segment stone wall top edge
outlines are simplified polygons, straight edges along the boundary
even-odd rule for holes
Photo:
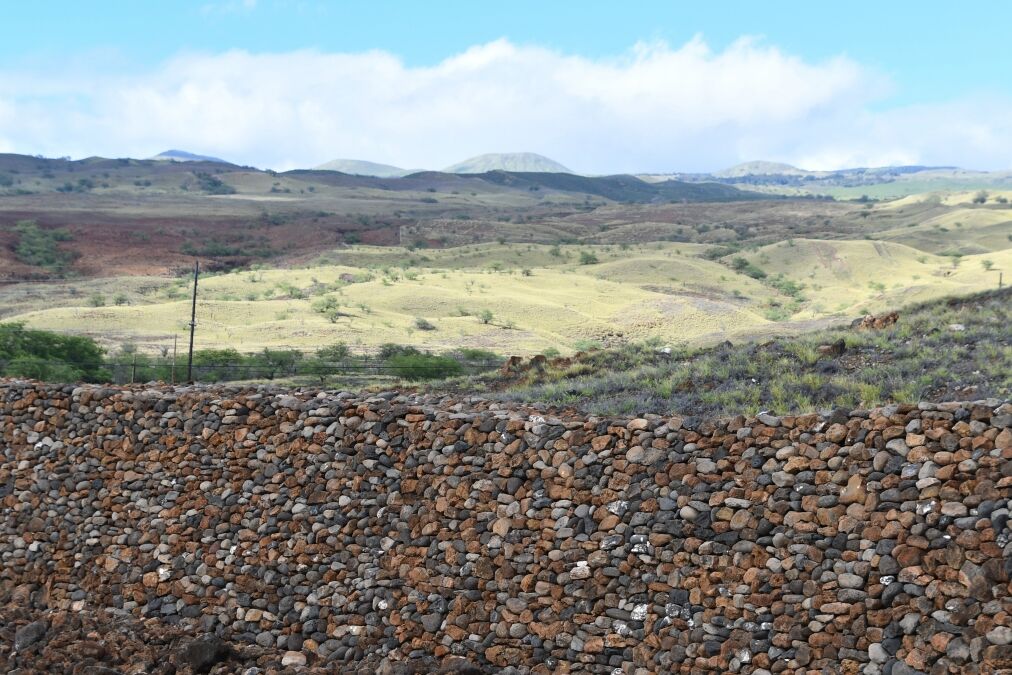
[[[301,409],[305,415],[314,403],[321,407],[338,404],[343,407],[396,405],[409,407],[425,413],[440,413],[449,418],[467,419],[491,415],[503,419],[523,419],[551,425],[571,423],[578,420],[624,425],[636,419],[654,420],[655,425],[665,420],[719,423],[735,419],[777,426],[781,416],[764,411],[746,412],[733,416],[695,416],[688,412],[634,416],[589,415],[572,409],[560,411],[544,404],[523,404],[502,402],[478,396],[462,396],[393,390],[375,393],[264,384],[254,385],[204,384],[185,385],[151,384],[118,385],[110,384],[61,384],[0,377],[0,409],[9,402],[22,398],[21,392],[31,391],[47,395],[69,396],[77,401],[87,392],[90,400],[110,400],[128,401],[166,399],[177,401],[184,399],[215,401],[242,399],[248,401],[276,399],[276,407]],[[994,409],[1012,406],[1012,399],[989,398],[985,399],[886,405],[869,408],[826,410],[802,414],[782,415],[794,418],[805,417],[822,419],[887,416],[915,411],[946,411],[983,406]]]

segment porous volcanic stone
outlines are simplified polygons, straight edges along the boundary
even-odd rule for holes
[[[999,672],[1012,640],[1010,501],[1012,497],[1012,405],[998,400],[911,405],[800,416],[605,419],[469,398],[385,392],[377,395],[235,386],[137,387],[62,386],[10,381],[0,384],[0,654],[10,672],[28,673],[36,662],[55,673],[108,667],[120,672],[152,672],[172,664],[181,672],[377,672],[626,673],[972,673]]]

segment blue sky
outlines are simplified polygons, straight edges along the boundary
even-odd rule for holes
[[[389,83],[411,89],[449,60],[503,39],[516,50],[484,74],[492,82],[508,81],[513,67],[541,53],[546,68],[561,67],[571,57],[602,66],[633,58],[637,44],[664,45],[674,54],[700,39],[710,56],[698,56],[713,67],[747,37],[767,56],[775,52],[813,69],[811,87],[819,83],[818,69],[842,61],[860,72],[839,79],[839,90],[763,118],[725,119],[723,130],[691,127],[713,141],[730,134],[738,143],[706,154],[700,145],[678,135],[666,140],[672,165],[663,167],[663,157],[639,151],[644,142],[634,131],[625,145],[622,121],[659,125],[683,119],[663,112],[668,102],[657,101],[653,116],[614,111],[619,107],[595,94],[592,112],[601,114],[602,142],[612,154],[591,154],[532,130],[565,121],[548,117],[518,121],[516,139],[530,138],[539,147],[493,148],[502,135],[486,128],[487,147],[482,147],[480,128],[453,152],[506,149],[564,152],[573,147],[572,157],[557,158],[595,172],[610,168],[652,170],[697,170],[713,168],[755,148],[794,162],[868,161],[956,163],[974,162],[988,168],[1012,168],[1009,148],[990,148],[1007,128],[1001,123],[1012,95],[1007,37],[1012,25],[1012,2],[722,2],[718,3],[656,2],[316,2],[308,0],[205,0],[138,3],[106,0],[98,3],[66,2],[8,4],[4,11],[4,36],[0,49],[0,149],[55,152],[45,138],[68,146],[66,154],[114,154],[191,143],[250,162],[285,166],[373,150],[375,160],[439,167],[446,145],[407,144],[403,152],[369,134],[389,136],[391,127],[371,128],[362,116],[332,123],[361,125],[354,142],[335,132],[323,135],[340,147],[320,148],[318,157],[306,142],[289,152],[265,152],[263,141],[244,143],[227,129],[220,143],[207,133],[188,137],[177,124],[155,125],[149,137],[135,131],[128,137],[116,134],[104,101],[146,80],[164,79],[163,91],[148,94],[148,100],[178,101],[188,87],[203,88],[202,106],[216,90],[226,98],[244,89],[242,68],[260,68],[265,62],[234,64],[230,82],[182,81],[169,72],[182,59],[201,58],[205,67],[229,52],[284,59],[293,54],[376,55],[394,60],[407,72]],[[843,133],[855,143],[865,138],[870,149],[881,148],[882,139],[869,136],[904,128],[903,112],[926,122],[949,125],[954,116],[966,124],[961,137],[942,139],[937,147],[908,141],[876,156],[871,150],[848,153],[816,142],[815,136]],[[10,123],[13,112],[38,111],[46,103],[58,105],[73,123],[61,134],[60,116],[51,116],[54,128]],[[302,109],[330,110],[338,100],[314,98],[312,77],[305,76],[305,90],[283,87],[286,102]],[[686,85],[669,69],[694,67],[692,59],[658,60],[653,76],[659,88]],[[474,80],[451,87],[452,74],[440,73],[444,85],[428,93],[466,100],[465,93],[486,89]],[[742,81],[777,72],[771,63],[746,57],[738,62]],[[790,123],[801,125],[812,139],[767,143],[759,135],[785,134]],[[824,112],[851,107],[845,118],[863,118],[863,128],[838,129],[843,119]],[[805,87],[805,78],[781,73],[786,80],[772,80],[769,95],[779,96],[785,83]],[[570,115],[574,108],[552,98],[547,84],[531,101],[545,101]],[[343,90],[364,84],[348,75],[324,84]],[[307,117],[276,112],[276,123],[308,125]],[[712,74],[734,90],[734,72],[726,68]],[[702,86],[689,92],[722,101],[724,94]],[[67,73],[94,85],[94,93],[66,82]],[[985,146],[980,152],[955,151],[969,139]],[[320,68],[328,61],[299,60],[304,67]],[[507,87],[510,100],[521,102],[514,83]],[[372,105],[406,105],[380,97]],[[426,124],[417,133],[441,132],[436,125]],[[976,110],[981,118],[968,120],[965,113]],[[576,97],[586,104],[584,88]]]

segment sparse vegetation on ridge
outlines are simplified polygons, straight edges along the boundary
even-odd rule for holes
[[[998,291],[926,303],[902,309],[896,324],[881,330],[831,329],[797,337],[702,349],[673,349],[669,355],[659,351],[661,343],[655,342],[614,350],[598,351],[563,367],[530,373],[524,383],[506,383],[507,389],[495,395],[514,401],[541,402],[559,406],[571,406],[602,414],[676,413],[697,415],[730,415],[770,410],[781,415],[837,407],[852,408],[898,402],[909,403],[924,400],[957,400],[1012,396],[1012,336],[1009,332],[1012,289]],[[494,378],[482,384],[493,390],[501,387]],[[834,356],[832,349],[842,341],[843,353]]]

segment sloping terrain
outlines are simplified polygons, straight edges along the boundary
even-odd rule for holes
[[[788,164],[779,162],[759,161],[752,161],[738,164],[728,168],[714,172],[713,176],[719,178],[736,178],[750,176],[802,176],[812,173]]]
[[[413,172],[411,171],[390,165],[361,160],[349,159],[336,159],[324,163],[316,167],[315,170],[321,170],[336,171],[348,174],[381,177],[400,177]]]
[[[304,348],[341,340],[366,351],[389,341],[443,349],[466,345],[516,353],[531,353],[554,347],[568,351],[581,341],[608,343],[642,340],[657,334],[695,340],[724,330],[736,335],[756,324],[769,323],[751,306],[749,291],[766,293],[752,280],[669,245],[627,251],[617,247],[494,245],[412,252],[396,248],[356,248],[337,250],[306,268],[241,271],[207,277],[201,281],[198,315],[201,346],[233,346],[248,352],[275,344]],[[164,345],[183,332],[189,315],[189,280],[180,278],[129,296],[129,304],[115,305],[113,297],[105,296],[103,306],[88,306],[89,293],[102,292],[99,286],[83,285],[75,296],[49,302],[43,310],[30,299],[19,301],[8,317],[38,328],[81,331],[112,344],[128,340]],[[719,288],[688,278],[674,279],[678,268],[698,269],[741,279]],[[655,275],[642,275],[643,268],[622,263],[641,259],[658,267]],[[415,324],[421,317],[433,326],[419,331]],[[600,263],[581,264],[583,255],[593,255]],[[324,304],[335,307],[333,316],[322,308]]]
[[[162,152],[150,159],[157,160],[184,161],[212,162],[226,164],[231,164],[225,160],[211,156],[197,154],[175,149],[171,149]]]
[[[532,191],[545,189],[605,198],[614,201],[624,202],[693,201],[710,201],[741,200],[762,198],[762,195],[750,194],[731,187],[717,184],[693,184],[677,181],[666,181],[655,183],[648,183],[630,175],[590,177],[567,173],[519,172],[491,171],[480,175],[483,180],[505,186]]]
[[[977,171],[948,166],[925,166],[919,165],[876,167],[864,167],[811,171],[778,162],[752,161],[711,173],[691,173],[647,174],[642,177],[651,182],[672,179],[694,182],[720,182],[750,190],[790,196],[819,195],[842,199],[898,199],[917,194],[938,192],[999,191],[1012,189],[1012,171]]]
[[[447,167],[443,171],[447,173],[478,174],[494,171],[523,172],[573,173],[570,169],[547,157],[534,153],[523,152],[521,153],[492,153],[479,155]]]
[[[873,241],[827,241],[799,239],[769,245],[733,256],[743,258],[768,275],[775,275],[794,282],[805,301],[797,303],[795,314],[815,316],[827,312],[841,312],[852,315],[862,311],[877,311],[915,301],[997,287],[999,270],[1012,270],[1012,248],[988,253],[955,258],[928,254],[900,243]]]
[[[470,379],[461,388],[491,392],[498,398],[576,408],[596,414],[625,414],[636,412],[731,415],[739,411],[789,413],[844,407],[988,397],[1009,398],[1012,393],[1012,289],[1006,289],[930,302],[903,308],[882,328],[860,329],[849,326],[735,345],[728,342],[700,349],[666,346],[658,342],[619,349],[591,351],[573,357],[550,360],[538,367],[520,365],[500,376]]]
[[[729,185],[664,181],[648,183],[631,176],[590,177],[559,173],[497,171],[481,174],[421,172],[398,178],[350,175],[333,171],[272,172],[215,163],[89,159],[76,162],[4,154],[0,159],[0,246],[0,317],[40,328],[88,334],[112,349],[131,341],[154,354],[185,333],[188,320],[188,274],[197,259],[204,271],[198,313],[201,347],[236,347],[249,352],[282,345],[302,350],[342,341],[366,354],[389,342],[445,350],[474,346],[500,353],[574,352],[588,345],[623,346],[651,339],[696,345],[817,329],[907,302],[994,288],[1012,264],[1012,208],[995,198],[948,201],[936,196],[874,204],[813,199],[758,199]]]
[[[497,221],[501,219],[532,222],[589,210],[609,201],[706,200],[744,199],[747,195],[726,186],[680,185],[652,186],[631,177],[593,178],[544,173],[460,175],[429,171],[391,178],[352,175],[331,171],[293,171],[282,174],[210,161],[167,161],[93,158],[77,161],[0,154],[0,278],[12,279],[169,273],[196,257],[211,267],[247,266],[257,261],[282,261],[352,242],[386,245],[398,244],[402,225],[458,220]],[[17,257],[18,240],[13,228],[21,221],[35,221],[42,229],[68,231],[57,247],[72,254],[70,265],[59,273]],[[437,233],[428,244],[440,245],[443,235]]]
[[[206,276],[199,282],[198,343],[203,347],[234,347],[247,352],[278,345],[302,349],[342,341],[365,353],[389,342],[443,350],[474,346],[500,353],[531,354],[553,349],[568,353],[592,344],[618,346],[654,339],[698,345],[758,335],[791,334],[837,323],[912,301],[997,287],[998,270],[1012,268],[1012,250],[964,258],[957,268],[951,259],[925,254],[898,244],[868,241],[794,240],[724,257],[722,248],[696,244],[650,243],[633,246],[490,244],[431,250],[357,246],[337,249],[297,267],[238,270]],[[155,352],[188,331],[190,280],[185,275],[175,280],[128,279],[46,285],[47,293],[26,285],[9,286],[0,297],[0,315],[38,328],[87,334],[114,348],[123,342],[136,342]],[[982,260],[993,260],[995,268],[985,269]]]

